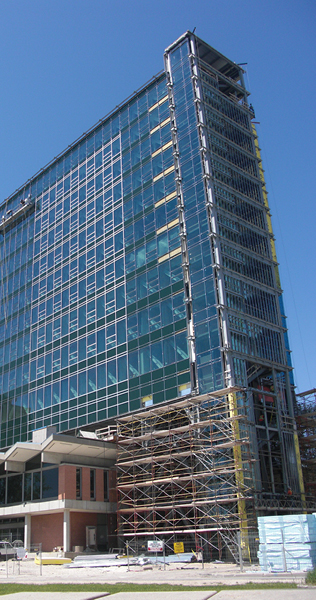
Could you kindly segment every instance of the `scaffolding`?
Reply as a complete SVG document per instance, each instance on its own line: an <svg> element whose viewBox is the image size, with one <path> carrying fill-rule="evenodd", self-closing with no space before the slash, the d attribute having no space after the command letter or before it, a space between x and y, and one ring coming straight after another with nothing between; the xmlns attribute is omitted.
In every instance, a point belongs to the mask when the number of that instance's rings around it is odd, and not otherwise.
<svg viewBox="0 0 316 600"><path fill-rule="evenodd" d="M314 389L298 394L295 408L297 428L300 450L301 459L304 484L306 494L307 508L314 510L316 509L316 387Z"/></svg>
<svg viewBox="0 0 316 600"><path fill-rule="evenodd" d="M237 532L241 536L243 548L247 548L248 532L255 527L253 507L253 463L247 414L243 393L234 387L214 394L190 398L170 404L153 407L145 411L120 418L118 424L117 490L118 494L118 532L121 540L134 546L136 552L145 547L149 539L162 539L170 549L175 542L183 542L186 549L203 549L205 556L220 557L225 546L233 556L238 561Z"/></svg>

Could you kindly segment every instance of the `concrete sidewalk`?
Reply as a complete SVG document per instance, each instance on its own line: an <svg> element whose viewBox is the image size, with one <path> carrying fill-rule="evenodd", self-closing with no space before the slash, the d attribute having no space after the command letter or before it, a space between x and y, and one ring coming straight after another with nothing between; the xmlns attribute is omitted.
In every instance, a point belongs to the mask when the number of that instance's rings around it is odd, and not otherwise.
<svg viewBox="0 0 316 600"><path fill-rule="evenodd" d="M137 592L131 593L121 592L109 597L115 600L207 600L212 597L215 600L304 600L315 600L316 596L316 588L312 589L306 589L270 590L272 589L262 590L227 590L219 592L213 591L195 591L161 592Z"/></svg>
<svg viewBox="0 0 316 600"><path fill-rule="evenodd" d="M315 600L316 596L316 588L313 589L309 588L300 588L298 589L282 589L278 590L276 589L254 590L227 590L219 592L215 595L216 600L293 600Z"/></svg>

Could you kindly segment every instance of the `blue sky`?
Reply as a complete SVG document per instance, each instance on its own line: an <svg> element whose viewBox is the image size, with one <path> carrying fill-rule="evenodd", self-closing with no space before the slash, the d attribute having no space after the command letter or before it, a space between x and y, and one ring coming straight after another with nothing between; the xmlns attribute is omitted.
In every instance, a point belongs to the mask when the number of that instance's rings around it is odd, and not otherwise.
<svg viewBox="0 0 316 600"><path fill-rule="evenodd" d="M188 29L196 28L196 34L237 63L247 63L246 81L256 113L258 131L268 189L289 330L296 384L299 392L316 386L316 319L314 313L316 290L315 259L315 141L316 137L314 108L316 95L315 58L315 41L316 5L314 0L238 0L72 0L0 0L0 76L1 84L0 107L0 202L134 91L163 68L163 50Z"/></svg>

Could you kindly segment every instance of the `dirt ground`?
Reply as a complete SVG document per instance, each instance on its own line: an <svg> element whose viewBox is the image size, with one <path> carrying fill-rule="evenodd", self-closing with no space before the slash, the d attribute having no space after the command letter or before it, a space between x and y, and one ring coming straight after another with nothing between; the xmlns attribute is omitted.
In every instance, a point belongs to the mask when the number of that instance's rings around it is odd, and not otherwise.
<svg viewBox="0 0 316 600"><path fill-rule="evenodd" d="M229 563L205 563L204 568L199 564L180 564L166 565L166 569L158 565L148 566L130 566L130 571L126 566L110 567L96 567L68 568L62 565L42 565L42 575L40 566L35 564L33 559L28 559L18 563L10 559L8 563L0 562L0 583L31 583L35 584L58 583L128 583L146 584L151 583L167 583L173 585L196 585L200 586L222 584L231 585L252 582L260 583L283 582L304 584L306 573L299 572L285 573L262 573L258 566L252 566L241 572L237 565Z"/></svg>

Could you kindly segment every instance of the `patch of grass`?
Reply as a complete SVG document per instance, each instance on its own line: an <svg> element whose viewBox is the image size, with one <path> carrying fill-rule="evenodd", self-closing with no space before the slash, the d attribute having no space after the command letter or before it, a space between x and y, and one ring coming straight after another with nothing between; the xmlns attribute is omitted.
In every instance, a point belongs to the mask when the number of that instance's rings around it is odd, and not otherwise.
<svg viewBox="0 0 316 600"><path fill-rule="evenodd" d="M72 592L76 591L103 592L109 592L111 595L119 592L134 592L157 591L214 591L248 589L252 590L263 589L290 589L297 588L296 583L251 583L236 585L191 586L163 584L130 584L126 583L108 584L42 584L38 585L32 584L0 584L0 595L12 594L19 592L34 592L38 591L57 592Z"/></svg>
<svg viewBox="0 0 316 600"><path fill-rule="evenodd" d="M306 578L306 584L311 585L316 585L316 568L312 569L314 570L308 572Z"/></svg>

